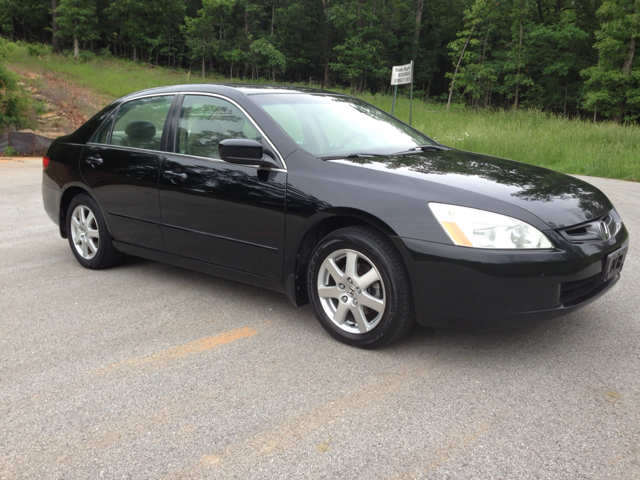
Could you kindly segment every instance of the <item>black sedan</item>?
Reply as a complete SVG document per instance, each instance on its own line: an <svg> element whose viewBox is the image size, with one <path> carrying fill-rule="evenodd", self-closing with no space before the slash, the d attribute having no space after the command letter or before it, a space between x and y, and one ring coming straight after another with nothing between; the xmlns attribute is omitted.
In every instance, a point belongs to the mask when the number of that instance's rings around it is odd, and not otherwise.
<svg viewBox="0 0 640 480"><path fill-rule="evenodd" d="M601 191L582 181L547 169L445 147L372 105L349 96L313 89L257 86L185 85L140 91L115 101L70 135L56 139L44 159L43 194L45 210L69 242L73 254L81 265L95 270L115 266L127 253L229 278L285 293L296 306L310 302L322 326L336 339L357 347L376 348L401 338L413 325L500 328L516 326L573 312L604 294L618 281L628 247L628 233L613 205Z"/></svg>

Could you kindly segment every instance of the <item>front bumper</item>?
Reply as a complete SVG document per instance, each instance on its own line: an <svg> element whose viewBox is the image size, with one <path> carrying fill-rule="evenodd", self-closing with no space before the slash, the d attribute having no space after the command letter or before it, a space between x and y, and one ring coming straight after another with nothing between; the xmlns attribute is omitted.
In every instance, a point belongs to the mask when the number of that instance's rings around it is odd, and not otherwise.
<svg viewBox="0 0 640 480"><path fill-rule="evenodd" d="M628 245L628 232L622 224L620 230L607 241L597 243L571 244L554 232L545 232L559 248L542 251L521 251L475 249L399 237L393 239L405 260L411 279L416 320L420 325L472 329L496 329L517 327L568 314L589 304L607 292L619 280L619 274L604 282L604 269L608 255Z"/></svg>

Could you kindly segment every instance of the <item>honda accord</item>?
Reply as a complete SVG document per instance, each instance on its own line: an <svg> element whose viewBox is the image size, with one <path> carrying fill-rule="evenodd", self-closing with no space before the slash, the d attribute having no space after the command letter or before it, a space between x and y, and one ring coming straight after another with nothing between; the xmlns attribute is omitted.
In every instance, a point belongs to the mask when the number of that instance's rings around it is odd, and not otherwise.
<svg viewBox="0 0 640 480"><path fill-rule="evenodd" d="M225 85L182 85L141 91L114 101L73 133L55 140L45 156L42 189L45 211L56 224L78 262L89 270L116 266L127 253L240 281L286 294L296 306L310 302L322 327L336 339L354 346L374 349L398 340L416 323L426 326L474 328L507 328L560 316L583 307L603 295L619 280L628 248L628 231L606 195L584 181L548 169L447 147L377 108L351 96L307 88Z"/></svg>

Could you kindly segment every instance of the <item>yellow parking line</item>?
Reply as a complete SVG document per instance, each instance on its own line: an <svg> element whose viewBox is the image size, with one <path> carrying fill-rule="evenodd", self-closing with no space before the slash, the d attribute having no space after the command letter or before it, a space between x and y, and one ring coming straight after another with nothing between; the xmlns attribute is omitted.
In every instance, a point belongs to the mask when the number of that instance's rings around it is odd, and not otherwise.
<svg viewBox="0 0 640 480"><path fill-rule="evenodd" d="M191 354L205 351L213 348L242 338L246 338L255 335L258 331L246 326L244 328L231 330L209 337L202 338L197 340L163 350L150 355L137 357L110 365L99 370L103 372L125 366L146 364L152 362L163 361L183 357Z"/></svg>

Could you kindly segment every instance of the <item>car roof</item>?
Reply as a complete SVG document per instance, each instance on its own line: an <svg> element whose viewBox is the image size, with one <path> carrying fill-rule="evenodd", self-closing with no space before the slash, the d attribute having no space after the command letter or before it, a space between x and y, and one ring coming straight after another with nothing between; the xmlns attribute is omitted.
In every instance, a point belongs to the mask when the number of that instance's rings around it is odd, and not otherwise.
<svg viewBox="0 0 640 480"><path fill-rule="evenodd" d="M144 95L168 93L188 92L229 94L233 92L239 93L248 96L254 95L277 94L316 94L346 96L343 94L310 87L281 85L263 85L241 84L220 84L212 83L210 84L184 84L153 88L140 91L129 94L118 100L122 101L137 97Z"/></svg>

